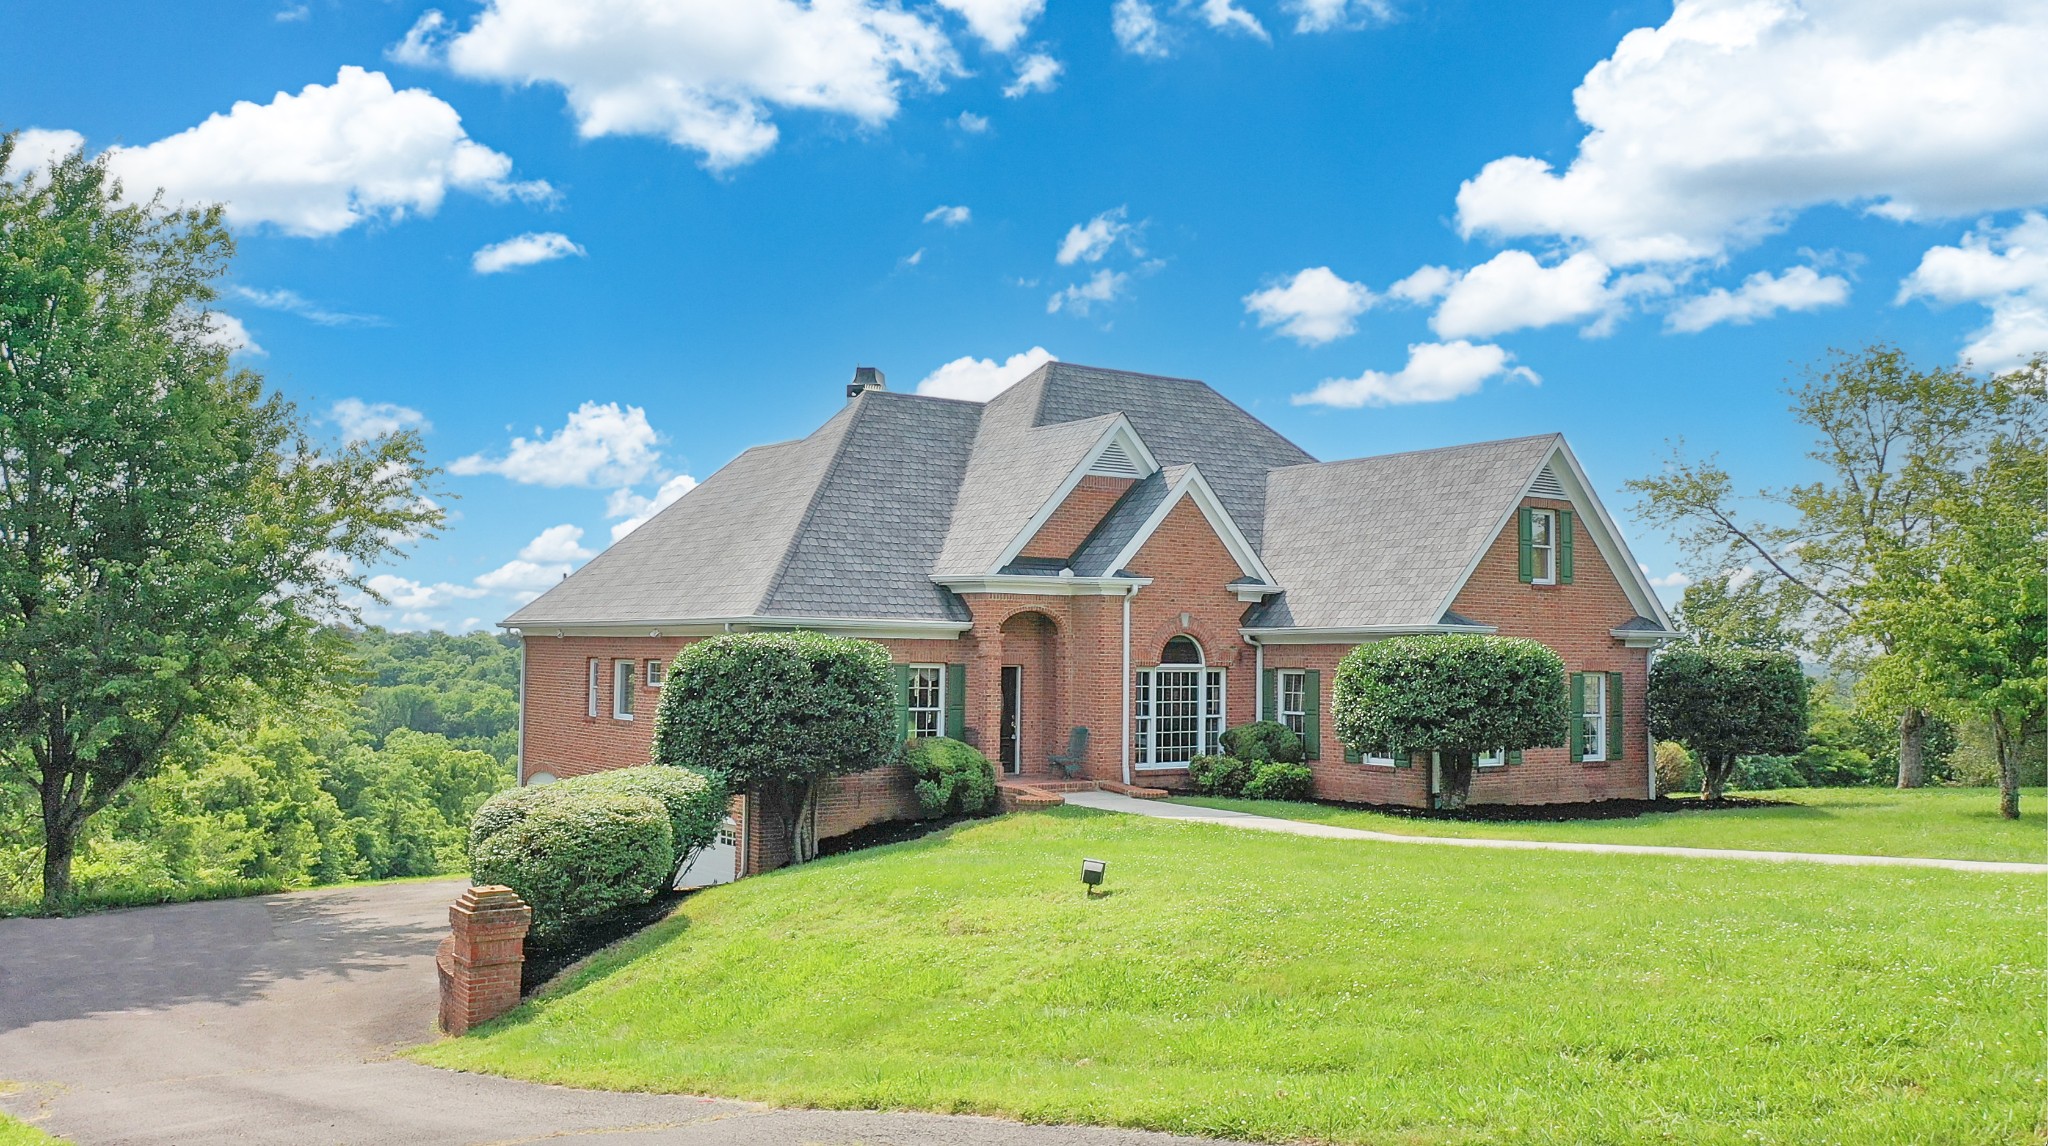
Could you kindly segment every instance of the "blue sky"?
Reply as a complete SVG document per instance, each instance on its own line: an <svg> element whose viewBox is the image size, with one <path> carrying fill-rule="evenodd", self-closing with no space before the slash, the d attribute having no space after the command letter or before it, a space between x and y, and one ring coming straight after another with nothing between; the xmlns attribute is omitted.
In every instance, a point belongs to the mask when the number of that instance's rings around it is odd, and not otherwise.
<svg viewBox="0 0 2048 1146"><path fill-rule="evenodd" d="M129 184L227 202L240 249L219 308L241 356L334 432L421 423L452 514L446 531L379 576L392 601L367 615L398 627L490 625L647 511L751 444L803 435L838 408L854 364L879 365L894 388L985 395L1042 357L1204 379L1324 459L1563 430L1655 576L1675 572L1675 550L1632 520L1623 481L1655 470L1673 437L1723 457L1746 486L1797 480L1809 473L1781 388L1829 348L1893 340L1923 362L2003 365L2048 343L2048 11L2017 0L1888 3L1770 0L1570 5L1372 0L814 0L654 0L58 5L0 3L0 127L27 130L17 168L67 143L105 150Z"/></svg>

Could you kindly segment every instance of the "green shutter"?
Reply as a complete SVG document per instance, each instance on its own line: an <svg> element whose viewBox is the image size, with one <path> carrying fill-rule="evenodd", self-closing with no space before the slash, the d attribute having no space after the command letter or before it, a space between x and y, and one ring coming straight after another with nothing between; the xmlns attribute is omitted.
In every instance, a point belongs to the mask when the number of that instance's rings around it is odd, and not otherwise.
<svg viewBox="0 0 2048 1146"><path fill-rule="evenodd" d="M956 739L964 739L967 724L966 711L967 677L967 666L963 664L952 664L947 666L947 692L944 735Z"/></svg>
<svg viewBox="0 0 2048 1146"><path fill-rule="evenodd" d="M1613 761L1624 759L1623 684L1622 674L1618 672L1606 673L1608 712L1608 742L1606 759Z"/></svg>
<svg viewBox="0 0 2048 1146"><path fill-rule="evenodd" d="M899 742L908 740L910 727L911 669L909 665L897 664L891 666L895 678L896 694L896 737Z"/></svg>
<svg viewBox="0 0 2048 1146"><path fill-rule="evenodd" d="M1356 748L1346 745L1343 752L1343 758L1346 763L1353 764L1361 764L1363 761L1363 754Z"/></svg>
<svg viewBox="0 0 2048 1146"><path fill-rule="evenodd" d="M1392 759L1396 768L1407 768L1412 767L1414 754L1403 750L1398 745L1392 749Z"/></svg>
<svg viewBox="0 0 2048 1146"><path fill-rule="evenodd" d="M1519 558L1519 578L1522 583L1533 583L1533 551L1532 547L1533 511L1530 507L1523 507L1518 512Z"/></svg>
<svg viewBox="0 0 2048 1146"><path fill-rule="evenodd" d="M1523 763L1523 751L1519 749L1509 750L1506 756L1506 763L1511 766Z"/></svg>
<svg viewBox="0 0 2048 1146"><path fill-rule="evenodd" d="M1560 510L1558 514L1557 561L1557 579L1560 584L1571 584L1573 580L1574 554L1574 540L1573 513L1568 510Z"/></svg>
<svg viewBox="0 0 2048 1146"><path fill-rule="evenodd" d="M1581 762L1583 757L1584 687L1584 674L1574 673L1569 676L1570 688L1569 750L1571 762Z"/></svg>
<svg viewBox="0 0 2048 1146"><path fill-rule="evenodd" d="M1304 719L1303 735L1305 760L1314 761L1320 758L1320 671L1311 669L1303 674L1303 697Z"/></svg>
<svg viewBox="0 0 2048 1146"><path fill-rule="evenodd" d="M1277 679L1277 670L1267 669L1261 673L1262 704L1260 710L1259 719L1270 721L1277 720L1278 700L1276 687Z"/></svg>

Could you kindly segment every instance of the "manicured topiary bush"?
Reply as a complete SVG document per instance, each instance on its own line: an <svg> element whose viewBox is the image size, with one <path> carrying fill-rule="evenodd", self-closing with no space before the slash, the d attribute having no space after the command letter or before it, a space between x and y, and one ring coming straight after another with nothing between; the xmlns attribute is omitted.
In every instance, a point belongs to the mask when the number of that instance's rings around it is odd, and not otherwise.
<svg viewBox="0 0 2048 1146"><path fill-rule="evenodd" d="M915 777L914 791L925 816L972 815L992 806L996 796L995 770L990 761L974 747L952 738L914 738L904 745L904 761Z"/></svg>
<svg viewBox="0 0 2048 1146"><path fill-rule="evenodd" d="M1280 722L1260 720L1233 728L1222 734L1223 746L1230 755L1250 763L1276 762L1299 763L1304 760L1304 747L1299 736Z"/></svg>
<svg viewBox="0 0 2048 1146"><path fill-rule="evenodd" d="M1227 797L1242 796L1246 784L1253 772L1253 765L1235 756L1196 756L1190 759L1188 767L1190 780L1198 793Z"/></svg>
<svg viewBox="0 0 2048 1146"><path fill-rule="evenodd" d="M1313 790L1313 772L1307 765L1295 763L1268 762L1253 766L1250 778L1244 785L1244 794L1247 798L1296 801L1309 799Z"/></svg>
<svg viewBox="0 0 2048 1146"><path fill-rule="evenodd" d="M524 820L534 807L547 798L548 790L556 785L542 785L507 789L494 794L482 804L472 816L468 839L468 851L473 865L479 848L485 841L506 829Z"/></svg>
<svg viewBox="0 0 2048 1146"><path fill-rule="evenodd" d="M898 758L894 690L887 650L871 642L807 632L728 634L693 643L681 652L666 677L654 728L653 762L723 776L735 792L758 793L768 820L778 826L792 862L806 862L817 854L811 811L821 780L868 770Z"/></svg>
<svg viewBox="0 0 2048 1146"><path fill-rule="evenodd" d="M533 910L532 935L545 942L611 912L644 903L665 888L672 873L675 852L669 814L660 802L650 797L561 785L554 791L534 788L545 796L523 803L524 815L484 836L471 859L475 884L501 884L512 888Z"/></svg>
<svg viewBox="0 0 2048 1146"><path fill-rule="evenodd" d="M1652 664L1648 690L1649 719L1654 736L1682 743L1701 764L1701 795L1708 800L1720 799L1742 756L1796 755L1806 747L1808 720L1808 689L1797 659L1791 654L1728 646L1679 645L1663 651Z"/></svg>
<svg viewBox="0 0 2048 1146"><path fill-rule="evenodd" d="M729 809L730 800L725 778L686 768L651 765L607 771L562 781L548 787L561 790L591 790L650 797L662 804L671 822L675 855L672 872L681 870L697 853L714 842Z"/></svg>

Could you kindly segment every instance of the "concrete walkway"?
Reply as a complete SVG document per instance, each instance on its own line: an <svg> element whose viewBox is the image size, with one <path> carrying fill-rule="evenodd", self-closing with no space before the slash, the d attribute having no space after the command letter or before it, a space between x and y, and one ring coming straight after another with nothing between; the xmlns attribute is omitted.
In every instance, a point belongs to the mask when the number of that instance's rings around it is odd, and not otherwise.
<svg viewBox="0 0 2048 1146"><path fill-rule="evenodd" d="M74 919L0 919L0 1110L85 1146L98 1144L356 1146L510 1143L602 1136L605 1142L676 1146L851 1146L1172 1146L1197 1140L1093 1127L1024 1125L992 1119L906 1113L791 1110L722 1099L577 1090L439 1070L392 1057L399 1049L431 1039L436 990L433 956L460 880L348 888L111 912Z"/></svg>
<svg viewBox="0 0 2048 1146"><path fill-rule="evenodd" d="M1107 791L1067 793L1064 802L1075 806L1161 818L1325 838L1484 849L1550 851L1781 862L1803 862L1834 865L1911 867L2013 874L2048 874L2048 864L2036 863L1663 846L1404 835L1262 816L1229 810L1137 799Z"/></svg>

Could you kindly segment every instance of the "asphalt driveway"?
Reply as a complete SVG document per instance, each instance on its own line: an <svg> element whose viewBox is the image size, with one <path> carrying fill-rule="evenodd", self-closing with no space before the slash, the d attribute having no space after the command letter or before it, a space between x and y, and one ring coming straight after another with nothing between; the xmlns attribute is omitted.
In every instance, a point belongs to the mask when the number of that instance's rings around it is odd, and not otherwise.
<svg viewBox="0 0 2048 1146"><path fill-rule="evenodd" d="M1193 1139L1084 1127L1037 1127L979 1118L893 1113L780 1110L734 1101L574 1090L443 1071L392 1058L394 1051L432 1038L436 986L433 959L459 880L349 888L120 911L69 919L0 919L0 1085L0 1110L85 1144L496 1144L591 1136L634 1144L930 1144L934 1146L1164 1146Z"/></svg>

